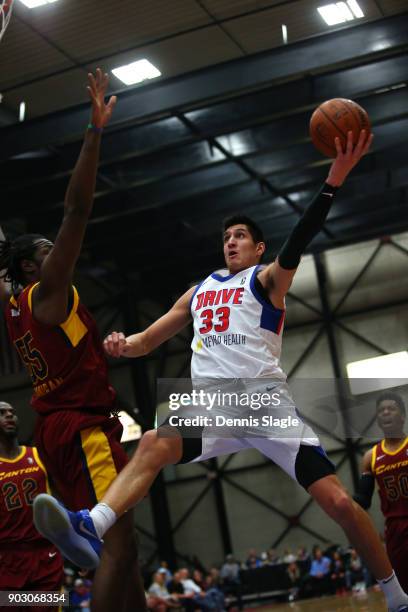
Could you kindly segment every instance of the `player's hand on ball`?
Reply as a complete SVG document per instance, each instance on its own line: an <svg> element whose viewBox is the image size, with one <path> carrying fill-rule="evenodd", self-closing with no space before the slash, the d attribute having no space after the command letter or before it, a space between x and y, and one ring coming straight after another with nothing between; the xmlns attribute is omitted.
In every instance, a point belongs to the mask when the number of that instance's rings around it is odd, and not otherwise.
<svg viewBox="0 0 408 612"><path fill-rule="evenodd" d="M113 332L107 336L103 343L104 349L107 354L113 357L119 358L123 355L126 355L126 353L129 349L129 345L124 334L121 332Z"/></svg>
<svg viewBox="0 0 408 612"><path fill-rule="evenodd" d="M350 130L348 133L347 144L345 150L342 149L341 143L338 137L335 138L335 144L337 152L337 156L332 165L328 176L327 183L333 186L341 186L344 181L350 172L357 164L364 155L368 152L373 140L374 136L373 134L367 134L366 130L362 130L357 143L353 148L353 134Z"/></svg>
<svg viewBox="0 0 408 612"><path fill-rule="evenodd" d="M94 76L91 72L88 75L89 84L87 88L92 104L91 124L97 128L102 128L106 126L110 119L117 100L116 96L112 96L109 100L107 104L105 104L105 98L109 80L108 74L102 72L98 67Z"/></svg>

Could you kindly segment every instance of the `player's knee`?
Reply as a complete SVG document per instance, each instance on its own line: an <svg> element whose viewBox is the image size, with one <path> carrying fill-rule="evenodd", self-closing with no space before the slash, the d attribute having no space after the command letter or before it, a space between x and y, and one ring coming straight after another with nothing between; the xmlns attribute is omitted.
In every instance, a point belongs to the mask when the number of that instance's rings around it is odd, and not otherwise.
<svg viewBox="0 0 408 612"><path fill-rule="evenodd" d="M160 469L164 466L178 461L178 447L180 443L178 439L174 437L167 437L164 435L160 435L157 430L150 430L145 433L142 438L138 450L138 454L144 453L148 458L149 466L154 469Z"/></svg>
<svg viewBox="0 0 408 612"><path fill-rule="evenodd" d="M331 511L329 512L334 520L341 524L346 524L353 520L355 516L356 511L354 502L350 496L345 490L339 489L333 494L332 499L330 505Z"/></svg>

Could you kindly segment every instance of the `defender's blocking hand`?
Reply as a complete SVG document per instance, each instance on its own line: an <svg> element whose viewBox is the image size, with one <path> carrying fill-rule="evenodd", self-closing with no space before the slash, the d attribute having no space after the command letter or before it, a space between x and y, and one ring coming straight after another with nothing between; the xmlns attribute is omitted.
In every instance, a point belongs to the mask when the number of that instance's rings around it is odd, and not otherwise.
<svg viewBox="0 0 408 612"><path fill-rule="evenodd" d="M94 76L91 72L88 75L89 84L87 88L92 104L92 108L91 123L97 128L102 128L106 126L110 119L117 100L116 96L112 96L109 100L107 104L105 104L105 97L109 81L108 74L102 72L98 67Z"/></svg>

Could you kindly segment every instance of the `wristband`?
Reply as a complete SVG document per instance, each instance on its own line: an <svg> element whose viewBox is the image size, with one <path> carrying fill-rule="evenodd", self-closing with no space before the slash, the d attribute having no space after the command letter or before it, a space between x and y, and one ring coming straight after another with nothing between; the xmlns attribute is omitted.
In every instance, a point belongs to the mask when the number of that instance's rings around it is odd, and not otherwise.
<svg viewBox="0 0 408 612"><path fill-rule="evenodd" d="M91 123L89 123L87 127L87 129L93 132L98 134L102 133L103 129L103 127L100 127L100 128L96 126Z"/></svg>

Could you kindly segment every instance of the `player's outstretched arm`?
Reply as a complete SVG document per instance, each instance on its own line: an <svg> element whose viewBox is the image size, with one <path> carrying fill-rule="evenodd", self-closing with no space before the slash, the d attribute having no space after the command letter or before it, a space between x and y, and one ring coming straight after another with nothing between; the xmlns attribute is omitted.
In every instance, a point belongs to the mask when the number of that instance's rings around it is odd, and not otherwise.
<svg viewBox="0 0 408 612"><path fill-rule="evenodd" d="M191 322L190 303L196 287L192 287L174 304L170 310L141 333L134 334L127 337L121 332L111 332L104 341L104 348L107 354L113 357L139 357L148 354L156 348L174 336L178 333Z"/></svg>
<svg viewBox="0 0 408 612"><path fill-rule="evenodd" d="M362 129L357 145L353 148L353 134L349 131L346 151L342 150L339 138L335 139L337 155L331 167L325 184L306 209L281 249L275 261L266 268L259 274L259 278L263 285L269 288L269 295L275 307L284 307L284 298L291 285L302 255L309 244L313 239L323 228L337 189L341 186L351 171L370 148L373 138L373 134L369 135Z"/></svg>
<svg viewBox="0 0 408 612"><path fill-rule="evenodd" d="M375 478L373 474L371 465L372 459L373 449L369 449L364 455L362 463L362 472L356 493L353 495L353 499L362 507L366 510L370 508L375 487Z"/></svg>
<svg viewBox="0 0 408 612"><path fill-rule="evenodd" d="M65 321L67 314L68 302L74 268L80 252L86 228L87 222L92 210L100 148L101 132L110 120L117 98L112 96L106 105L105 96L108 84L108 76L98 68L95 75L88 74L89 84L87 88L92 103L91 126L86 132L82 148L67 189L64 205L64 217L53 248L42 265L40 284L33 293L34 315L37 320L48 324L55 325Z"/></svg>

